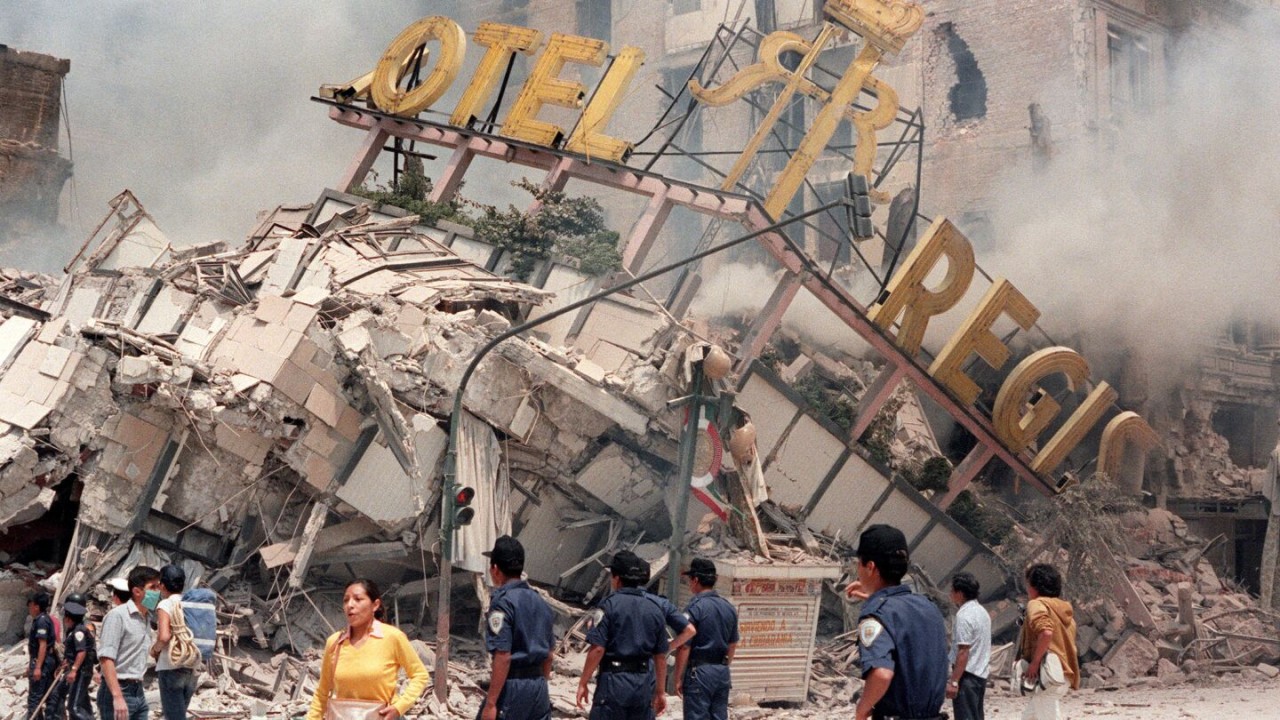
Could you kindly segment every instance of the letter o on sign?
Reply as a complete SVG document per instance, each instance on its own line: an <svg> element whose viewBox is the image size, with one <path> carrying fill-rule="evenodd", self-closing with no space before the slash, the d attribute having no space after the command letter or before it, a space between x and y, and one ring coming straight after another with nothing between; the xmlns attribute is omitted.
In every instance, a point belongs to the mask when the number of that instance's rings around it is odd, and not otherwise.
<svg viewBox="0 0 1280 720"><path fill-rule="evenodd" d="M456 22L444 16L431 16L418 21L408 27L392 41L376 67L370 90L375 106L388 113L404 116L413 116L430 106L448 89L461 68L466 48L466 34ZM438 40L441 45L434 68L421 84L407 92L398 87L404 65L417 48L430 40Z"/></svg>

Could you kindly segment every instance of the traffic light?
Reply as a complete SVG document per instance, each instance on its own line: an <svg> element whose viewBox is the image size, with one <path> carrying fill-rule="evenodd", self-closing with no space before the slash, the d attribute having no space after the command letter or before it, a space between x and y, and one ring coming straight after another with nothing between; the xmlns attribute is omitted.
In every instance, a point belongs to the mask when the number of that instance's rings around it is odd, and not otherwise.
<svg viewBox="0 0 1280 720"><path fill-rule="evenodd" d="M858 239L869 239L874 237L874 227L871 217L872 209L867 176L851 173L847 176L847 190L848 196L852 203L848 209L849 213L849 227L854 237Z"/></svg>
<svg viewBox="0 0 1280 720"><path fill-rule="evenodd" d="M470 524L475 516L475 508L470 506L474 498L476 493L474 488L465 486L456 486L454 496L454 522L453 524L455 528L462 527Z"/></svg>

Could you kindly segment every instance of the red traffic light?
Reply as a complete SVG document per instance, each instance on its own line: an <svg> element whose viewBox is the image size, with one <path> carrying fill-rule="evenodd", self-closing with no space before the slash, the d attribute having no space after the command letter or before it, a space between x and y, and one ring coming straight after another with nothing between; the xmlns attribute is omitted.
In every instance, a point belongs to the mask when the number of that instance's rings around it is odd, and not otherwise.
<svg viewBox="0 0 1280 720"><path fill-rule="evenodd" d="M465 506L471 503L475 496L475 489L471 487L461 487L457 489L455 496L455 504L458 506Z"/></svg>

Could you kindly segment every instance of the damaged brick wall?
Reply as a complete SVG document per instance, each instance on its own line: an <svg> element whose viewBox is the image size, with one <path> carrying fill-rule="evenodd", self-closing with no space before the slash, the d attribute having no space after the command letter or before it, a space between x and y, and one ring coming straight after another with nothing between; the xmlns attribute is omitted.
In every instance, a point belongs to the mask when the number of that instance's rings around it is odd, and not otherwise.
<svg viewBox="0 0 1280 720"><path fill-rule="evenodd" d="M60 125L62 80L70 68L70 61L36 53L19 51L0 45L0 230L56 223L59 196L71 173L71 163L57 154Z"/></svg>

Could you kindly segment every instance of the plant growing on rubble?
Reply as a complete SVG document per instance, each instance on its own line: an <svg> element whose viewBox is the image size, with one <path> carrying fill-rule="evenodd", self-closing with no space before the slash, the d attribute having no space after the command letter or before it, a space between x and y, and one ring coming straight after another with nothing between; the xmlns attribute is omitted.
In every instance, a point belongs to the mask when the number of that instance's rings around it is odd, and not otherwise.
<svg viewBox="0 0 1280 720"><path fill-rule="evenodd" d="M913 468L905 467L899 472L906 481L919 491L944 491L948 490L951 473L951 463L943 456L934 456L922 463L918 471Z"/></svg>
<svg viewBox="0 0 1280 720"><path fill-rule="evenodd" d="M464 212L466 201L459 198L444 202L435 202L427 199L433 188L433 183L424 173L422 160L407 156L404 169L390 186L380 185L371 190L362 186L351 190L352 194L365 198L375 203L395 206L419 216L423 224L434 225L441 219L469 226L473 224L473 219Z"/></svg>
<svg viewBox="0 0 1280 720"><path fill-rule="evenodd" d="M852 426L856 413L854 405L844 393L844 389L838 385L834 386L815 373L796 381L792 387L816 413L827 418L846 433Z"/></svg>
<svg viewBox="0 0 1280 720"><path fill-rule="evenodd" d="M603 208L595 198L568 196L562 192L543 188L523 178L512 184L531 194L538 204L537 210L527 212L510 205L504 211L492 206L481 206L481 215L474 224L477 239L506 249L512 255L510 274L526 281L539 261L550 259L555 253L575 259L579 270L588 275L600 275L620 269L621 257L617 249L619 234L606 228Z"/></svg>
<svg viewBox="0 0 1280 720"><path fill-rule="evenodd" d="M1041 500L1031 508L1023 525L1036 536L1031 540L1011 537L1001 553L1018 570L1038 561L1048 552L1055 553L1060 549L1066 556L1066 566L1062 569L1068 581L1063 592L1075 598L1096 598L1110 594L1114 564L1105 561L1105 550L1122 553L1126 537L1121 522L1122 515L1142 508L1135 499L1124 494L1113 481L1103 475L1094 475L1086 480L1075 484L1054 498Z"/></svg>
<svg viewBox="0 0 1280 720"><path fill-rule="evenodd" d="M988 545L1000 545L1008 538L1013 529L1014 523L1006 513L979 502L972 491L966 490L959 494L948 509L947 514L979 540Z"/></svg>

